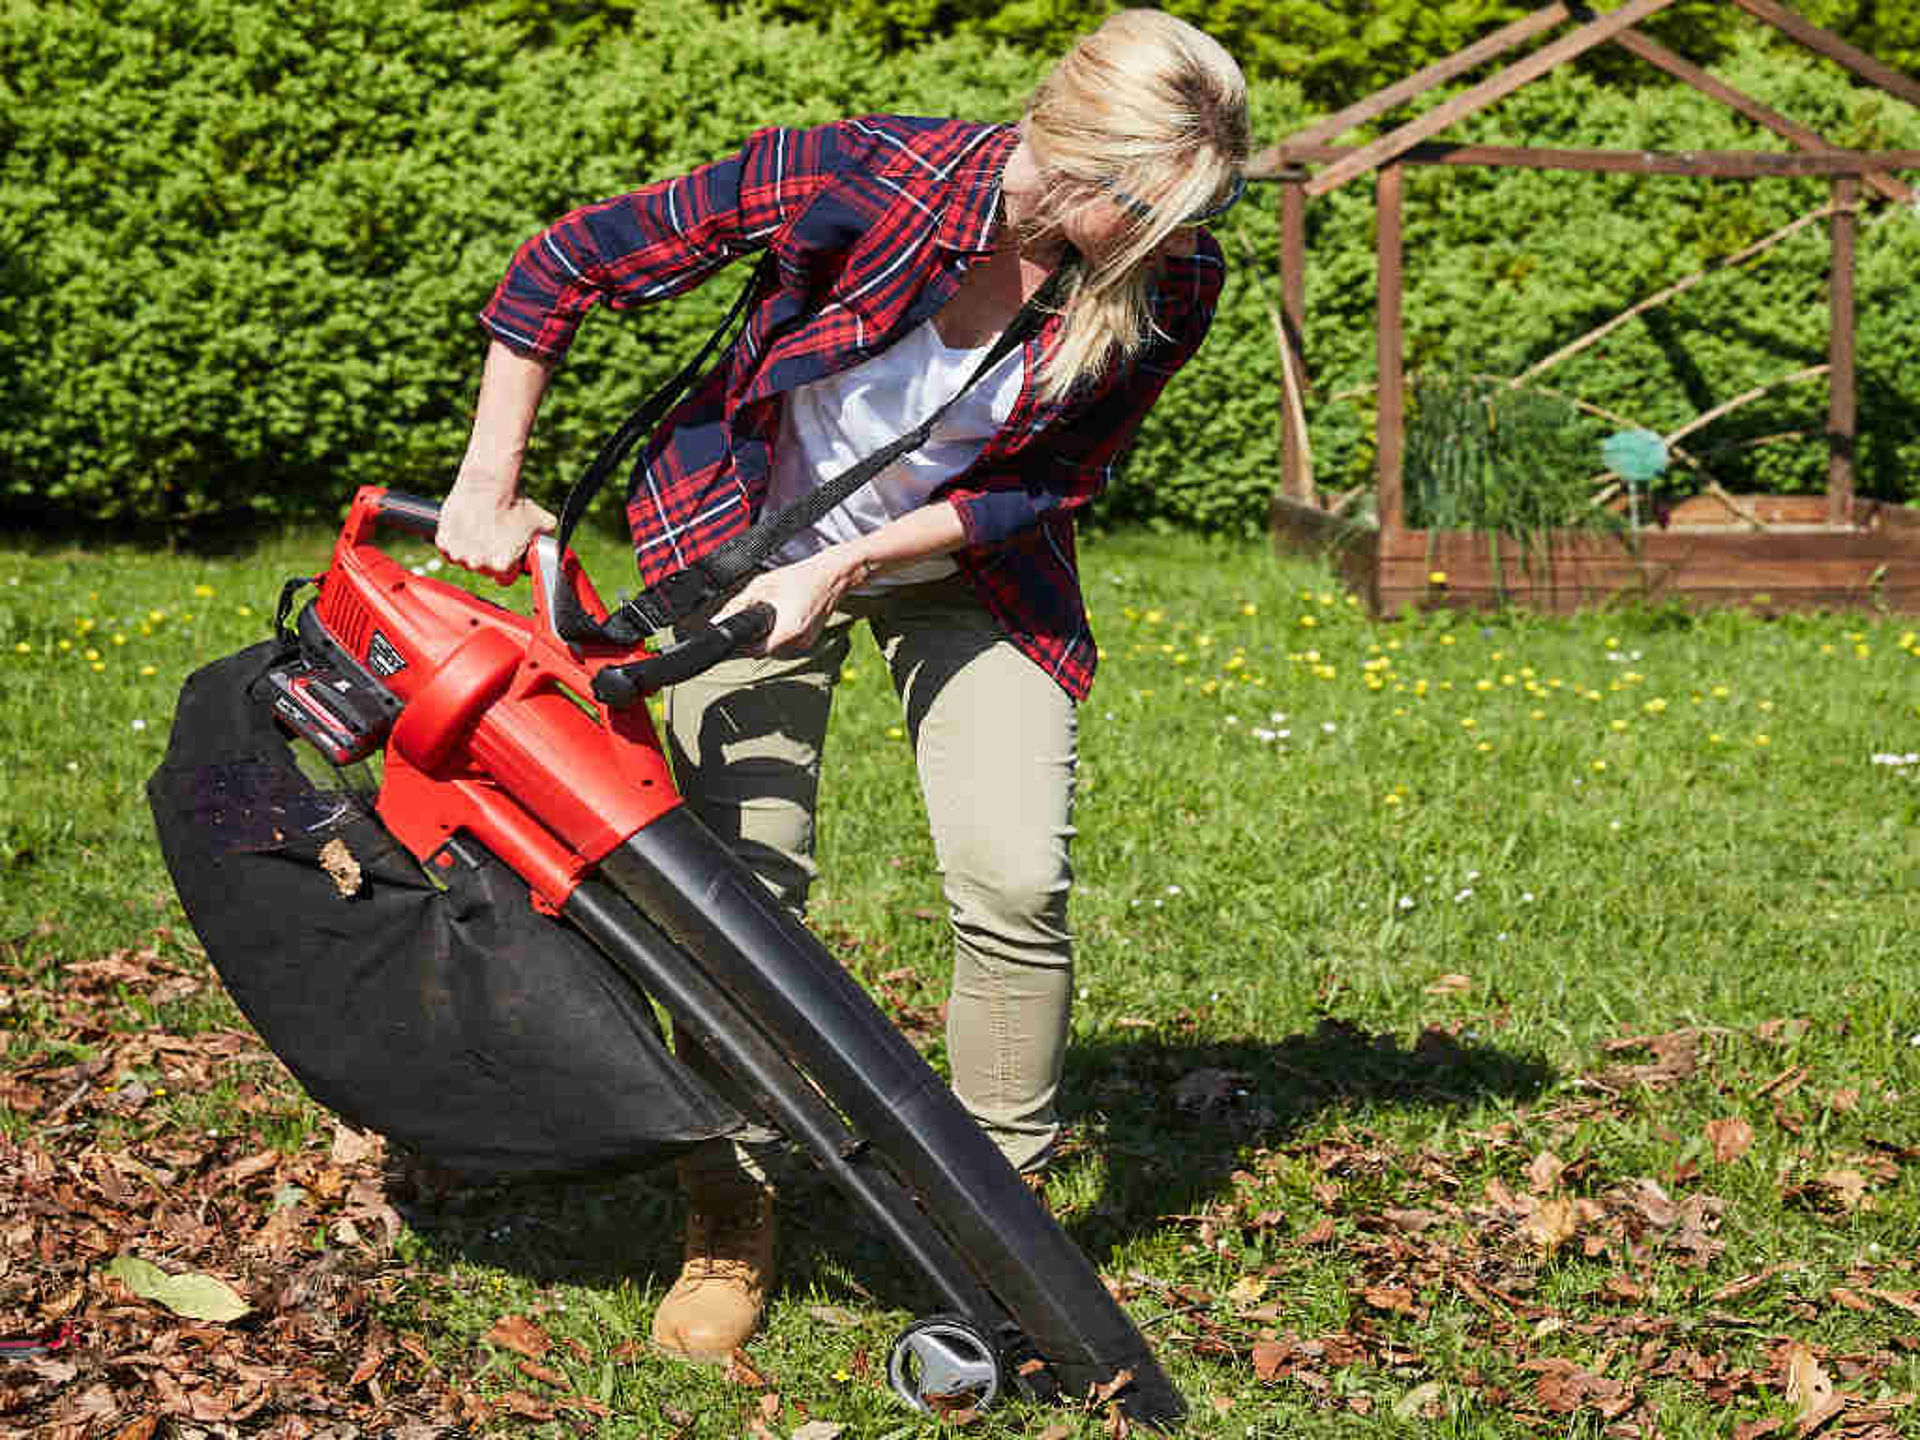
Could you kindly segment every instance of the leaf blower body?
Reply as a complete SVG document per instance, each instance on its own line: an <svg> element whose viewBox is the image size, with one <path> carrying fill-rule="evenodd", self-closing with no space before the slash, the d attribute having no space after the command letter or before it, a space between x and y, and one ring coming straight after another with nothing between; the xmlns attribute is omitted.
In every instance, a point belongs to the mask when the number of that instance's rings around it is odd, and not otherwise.
<svg viewBox="0 0 1920 1440"><path fill-rule="evenodd" d="M928 1065L823 946L682 803L644 705L629 703L674 669L671 657L580 651L559 640L550 615L561 585L596 616L606 613L572 557L545 539L528 554L533 614L525 617L401 565L375 543L383 526L431 535L434 506L372 487L357 494L328 569L291 635L218 663L188 683L167 759L149 787L164 850L187 909L236 1000L317 1099L427 1152L519 1171L643 1165L737 1126L741 1116L672 1059L652 1025L649 996L724 1066L743 1094L811 1156L937 1294L945 1314L912 1327L896 1343L889 1380L922 1409L948 1386L990 1398L1003 1382L1031 1396L1077 1398L1131 1374L1116 1398L1135 1419L1171 1429L1186 1407L1096 1272ZM382 772L370 814L362 796L304 786L287 757L293 733L342 766L378 751ZM359 851L363 877L351 895L320 856L332 839ZM359 1078L369 1064L414 1066L410 1080L371 1091ZM397 1104L422 1086L442 1089L444 1104ZM385 906L391 911L359 941L351 923ZM433 1067L441 1050L463 1057L443 1078ZM249 902L245 891L270 882L282 892ZM383 963L341 955L363 945Z"/></svg>

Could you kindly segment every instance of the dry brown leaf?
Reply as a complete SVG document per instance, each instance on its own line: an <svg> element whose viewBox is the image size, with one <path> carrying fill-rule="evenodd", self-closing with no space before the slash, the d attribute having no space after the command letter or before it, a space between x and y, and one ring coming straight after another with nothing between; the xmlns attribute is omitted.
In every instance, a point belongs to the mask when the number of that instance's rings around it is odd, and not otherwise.
<svg viewBox="0 0 1920 1440"><path fill-rule="evenodd" d="M1462 974L1451 973L1438 976L1424 987L1424 993L1431 995L1448 995L1465 993L1471 989L1472 982L1470 977Z"/></svg>
<svg viewBox="0 0 1920 1440"><path fill-rule="evenodd" d="M1744 1155L1753 1144L1755 1136L1751 1124L1742 1117L1735 1116L1709 1121L1706 1126L1706 1134L1716 1161L1722 1164L1730 1163Z"/></svg>
<svg viewBox="0 0 1920 1440"><path fill-rule="evenodd" d="M1272 1382L1293 1350L1292 1344L1280 1341L1258 1340L1252 1348L1252 1359L1256 1377L1264 1383Z"/></svg>
<svg viewBox="0 0 1920 1440"><path fill-rule="evenodd" d="M363 875L361 867L340 836L334 836L322 847L318 856L321 867L332 880L339 897L350 898L359 892L363 883Z"/></svg>
<svg viewBox="0 0 1920 1440"><path fill-rule="evenodd" d="M1578 1212L1572 1201L1563 1195L1540 1200L1522 1223L1521 1230L1545 1253L1551 1254L1573 1237L1577 1230Z"/></svg>
<svg viewBox="0 0 1920 1440"><path fill-rule="evenodd" d="M359 1131L343 1124L336 1123L333 1134L330 1158L336 1166L349 1167L377 1159L384 1150L384 1139L375 1133Z"/></svg>
<svg viewBox="0 0 1920 1440"><path fill-rule="evenodd" d="M767 1380L754 1366L742 1348L736 1347L728 1357L724 1374L728 1381L752 1389L761 1389L767 1385Z"/></svg>
<svg viewBox="0 0 1920 1440"><path fill-rule="evenodd" d="M524 1316L511 1314L499 1319L483 1338L488 1342L535 1360L543 1358L551 1348L553 1342L537 1324Z"/></svg>
<svg viewBox="0 0 1920 1440"><path fill-rule="evenodd" d="M1795 1407L1797 1420L1804 1424L1810 1416L1820 1412L1833 1397L1834 1391L1832 1380L1813 1352L1802 1342L1794 1341L1789 1344L1783 1357L1786 1379L1785 1391L1788 1402Z"/></svg>
<svg viewBox="0 0 1920 1440"><path fill-rule="evenodd" d="M1133 1383L1133 1373L1131 1369L1121 1368L1105 1384L1094 1384L1089 1387L1088 1402L1089 1408L1105 1404Z"/></svg>
<svg viewBox="0 0 1920 1440"><path fill-rule="evenodd" d="M1405 1209L1390 1208L1381 1212L1383 1217L1397 1230L1403 1233L1417 1235L1442 1222L1443 1217L1434 1211L1419 1208Z"/></svg>
<svg viewBox="0 0 1920 1440"><path fill-rule="evenodd" d="M1557 1186L1567 1164L1550 1150L1543 1150L1528 1165L1528 1187L1536 1194L1545 1195Z"/></svg>
<svg viewBox="0 0 1920 1440"><path fill-rule="evenodd" d="M522 1360L517 1367L519 1372L531 1378L560 1389L566 1390L572 1388L564 1372L531 1360Z"/></svg>

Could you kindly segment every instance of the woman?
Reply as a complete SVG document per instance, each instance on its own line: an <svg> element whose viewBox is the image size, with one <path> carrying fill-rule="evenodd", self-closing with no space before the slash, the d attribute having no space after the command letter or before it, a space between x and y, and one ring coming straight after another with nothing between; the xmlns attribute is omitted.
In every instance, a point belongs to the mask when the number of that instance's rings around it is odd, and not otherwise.
<svg viewBox="0 0 1920 1440"><path fill-rule="evenodd" d="M770 247L779 272L753 305L742 339L666 421L637 470L628 505L642 581L650 585L910 429L962 388L986 350L1058 268L1065 288L1041 328L957 399L926 444L785 547L726 607L767 602L778 617L762 647L668 693L668 742L687 803L798 911L813 875L813 811L832 691L858 620L871 625L905 708L947 899L956 954L947 1040L955 1091L1016 1168L1035 1172L1051 1151L1072 986L1072 947L1066 921L1077 702L1086 696L1096 661L1074 567L1072 513L1099 491L1162 387L1202 342L1224 277L1220 249L1202 227L1239 198L1249 142L1245 81L1227 53L1204 33L1154 10L1117 13L1053 67L1017 127L877 116L812 129L760 131L734 157L570 215L524 244L482 318L491 335L471 442L442 514L438 546L451 561L504 577L554 517L519 493L520 458L551 368L592 304L640 305L689 289L739 255ZM723 1140L681 1163L690 1208L685 1267L654 1318L655 1343L682 1358L721 1361L757 1327L772 1269L773 1209L765 1173L748 1147ZM701 1053L680 1045L686 1062L730 1090Z"/></svg>

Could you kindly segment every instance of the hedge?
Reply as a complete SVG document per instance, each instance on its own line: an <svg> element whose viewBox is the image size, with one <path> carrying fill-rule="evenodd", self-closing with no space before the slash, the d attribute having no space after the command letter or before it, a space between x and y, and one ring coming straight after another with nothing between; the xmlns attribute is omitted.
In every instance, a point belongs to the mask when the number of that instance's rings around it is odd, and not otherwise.
<svg viewBox="0 0 1920 1440"><path fill-rule="evenodd" d="M1013 118L1047 58L968 34L889 56L858 29L720 12L699 0L653 0L625 27L574 43L529 44L524 5L478 11L426 0L318 0L296 13L266 1L15 3L0 8L0 504L9 525L80 519L192 526L237 517L327 516L361 482L441 493L462 448L483 342L473 318L520 239L568 208L726 152L755 127L885 109ZM1779 181L1742 186L1431 169L1410 183L1409 342L1416 365L1512 373L1627 303L1819 203L1821 186ZM1261 527L1277 469L1278 374L1269 307L1277 292L1272 190L1259 189L1222 229L1233 271L1214 336L1157 407L1104 519L1247 532ZM1815 230L1742 273L1718 276L1651 322L1629 327L1554 382L1658 429L1824 354L1824 246ZM1360 183L1312 206L1308 334L1315 452L1326 484L1357 484L1367 476L1373 294L1370 192ZM552 499L635 400L713 326L736 287L726 276L683 301L588 323L545 407L528 469L532 487ZM1914 486L1920 305L1905 282L1917 262L1914 216L1880 209L1861 241L1863 488L1905 499ZM1711 102L1667 90L1631 97L1576 75L1555 75L1458 132L1486 141L1702 148L1753 142ZM1728 63L1728 77L1848 143L1920 148L1915 116L1855 89L1825 68L1752 45ZM1817 488L1825 461L1817 441L1737 452L1720 474L1734 488ZM1819 387L1804 387L1734 418L1697 444L1823 423ZM1276 139L1313 113L1297 86L1265 81L1255 88L1258 133Z"/></svg>

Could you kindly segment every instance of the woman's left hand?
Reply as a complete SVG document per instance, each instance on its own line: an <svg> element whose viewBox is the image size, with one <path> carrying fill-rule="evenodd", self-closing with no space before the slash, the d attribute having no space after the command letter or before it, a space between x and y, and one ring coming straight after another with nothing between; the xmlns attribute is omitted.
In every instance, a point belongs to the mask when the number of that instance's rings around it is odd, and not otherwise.
<svg viewBox="0 0 1920 1440"><path fill-rule="evenodd" d="M813 645L843 596L873 570L870 564L850 560L839 552L845 547L833 547L800 561L760 573L715 614L717 620L757 602L768 604L777 614L773 628L754 652L762 655L800 653Z"/></svg>

